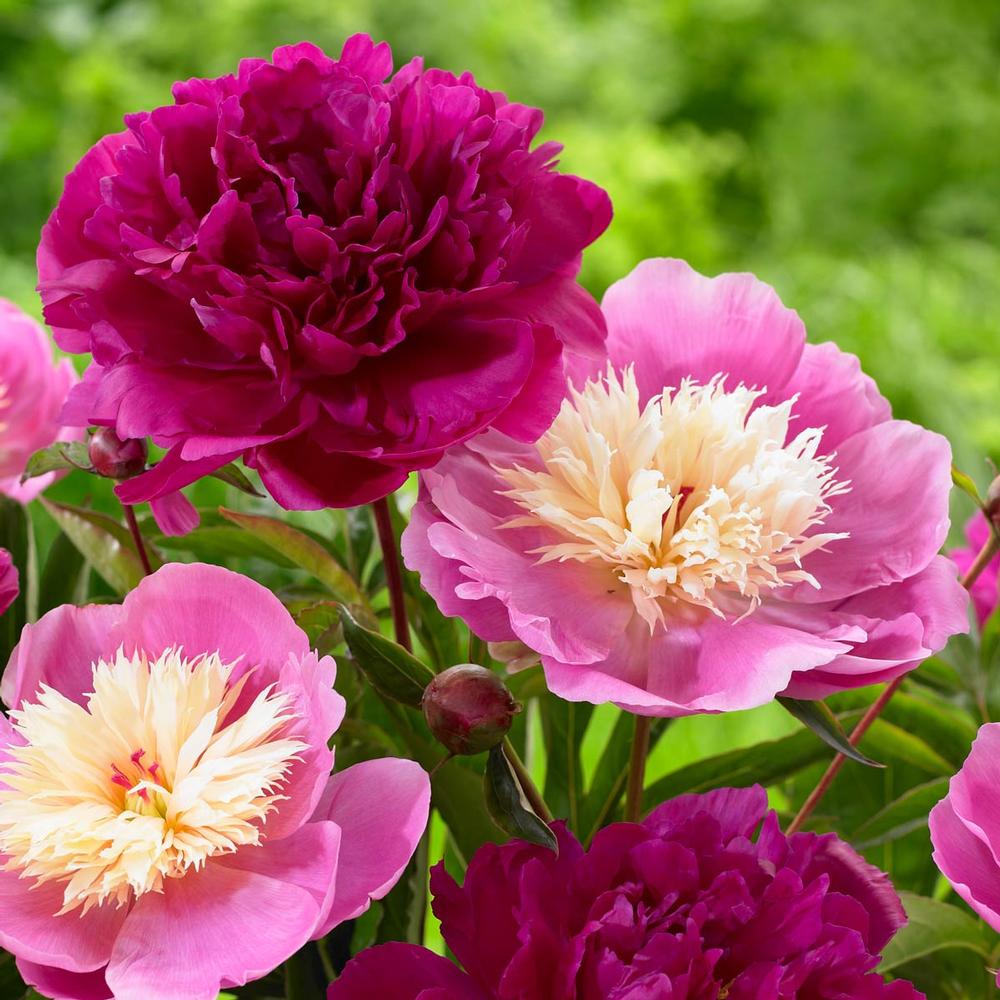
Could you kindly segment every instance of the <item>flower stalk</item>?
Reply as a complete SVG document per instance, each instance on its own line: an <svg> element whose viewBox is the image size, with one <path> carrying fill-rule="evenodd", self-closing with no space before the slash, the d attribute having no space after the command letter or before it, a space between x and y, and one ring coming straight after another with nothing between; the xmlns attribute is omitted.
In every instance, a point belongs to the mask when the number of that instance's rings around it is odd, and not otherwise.
<svg viewBox="0 0 1000 1000"><path fill-rule="evenodd" d="M397 643L409 652L413 652L405 603L405 597L399 553L387 499L384 497L372 503L377 532L383 556L386 580Z"/></svg>
<svg viewBox="0 0 1000 1000"><path fill-rule="evenodd" d="M837 754L819 781L787 828L787 834L798 833L827 792L847 759L843 754ZM906 675L901 675L890 682L861 718L849 736L849 743L856 747L901 686ZM990 535L961 581L963 587L968 591L1000 550L1000 530L992 520Z"/></svg>
<svg viewBox="0 0 1000 1000"><path fill-rule="evenodd" d="M153 572L151 564L141 531L136 518L133 505L128 504L122 504L126 522L132 537L135 548L141 562L145 575L149 575Z"/></svg>
<svg viewBox="0 0 1000 1000"><path fill-rule="evenodd" d="M636 715L635 725L627 788L624 821L637 823L641 817L646 765L649 750L651 721L650 717Z"/></svg>

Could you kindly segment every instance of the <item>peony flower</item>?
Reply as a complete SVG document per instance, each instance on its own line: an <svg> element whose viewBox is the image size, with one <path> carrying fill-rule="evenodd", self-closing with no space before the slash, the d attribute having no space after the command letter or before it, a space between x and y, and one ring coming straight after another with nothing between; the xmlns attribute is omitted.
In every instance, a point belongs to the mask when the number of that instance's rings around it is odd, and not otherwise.
<svg viewBox="0 0 1000 1000"><path fill-rule="evenodd" d="M70 389L78 380L69 360L64 359L56 363L45 331L32 319L11 302L0 298L0 492L25 504L54 481L55 473L34 478L21 485L19 480L31 455L58 440L80 438L80 432L61 427L59 416Z"/></svg>
<svg viewBox="0 0 1000 1000"><path fill-rule="evenodd" d="M560 822L556 827L560 854L519 841L482 847L473 858L460 888L439 864L430 876L435 907L447 945L465 968L465 975L445 959L412 945L386 945L361 952L329 989L328 1000L653 1000L754 1000L799 997L862 1000L914 1000L923 996L904 980L887 983L874 971L882 949L906 919L891 882L834 834L783 834L760 786L679 797L659 807L641 824L614 824L599 832L586 852Z"/></svg>
<svg viewBox="0 0 1000 1000"><path fill-rule="evenodd" d="M680 260L649 260L609 290L604 301L611 366L578 370L553 424L534 446L492 431L455 449L421 477L421 495L402 543L406 560L446 614L462 617L477 635L492 643L521 643L540 655L549 688L566 700L615 703L635 713L667 716L750 708L782 694L806 699L894 678L942 647L950 635L967 630L966 601L951 562L936 554L947 533L951 450L943 437L891 417L889 405L852 357L831 344L806 345L803 325L768 286L747 275L700 276Z"/></svg>
<svg viewBox="0 0 1000 1000"><path fill-rule="evenodd" d="M985 568L972 585L969 591L978 622L982 626L1000 603L1000 556L996 556ZM976 557L989 538L990 529L985 517L978 513L968 521L965 531L969 546L952 550L949 554L958 567L963 575L970 569Z"/></svg>
<svg viewBox="0 0 1000 1000"><path fill-rule="evenodd" d="M7 550L0 548L0 614L4 613L15 601L19 593L19 579L17 567L13 563L11 555Z"/></svg>
<svg viewBox="0 0 1000 1000"><path fill-rule="evenodd" d="M996 764L1000 750L1000 722L982 725L961 770L951 778L948 794L930 813L929 826L935 863L961 898L993 928L1000 931L1000 828L996 806ZM1000 986L1000 972L996 982Z"/></svg>
<svg viewBox="0 0 1000 1000"><path fill-rule="evenodd" d="M66 351L93 353L94 362L66 411L75 422L114 426L120 438L149 437L170 451L155 470L117 488L127 503L161 496L242 455L280 504L291 510L353 505L383 496L401 484L411 470L432 465L446 448L494 424L519 440L532 440L549 424L561 397L563 354L602 354L604 329L598 306L575 282L581 251L607 227L612 209L601 188L555 170L556 143L530 148L543 114L479 87L469 73L458 77L413 61L394 74L389 46L358 34L347 41L338 60L307 43L276 49L272 61L245 59L235 75L176 84L173 105L125 117L126 131L103 138L68 176L64 194L43 232L38 262L47 317Z"/></svg>
<svg viewBox="0 0 1000 1000"><path fill-rule="evenodd" d="M343 718L344 701L332 688L336 664L311 652L305 635L273 594L245 577L214 566L169 564L147 578L118 605L63 606L25 629L0 683L0 695L12 712L0 722L0 946L15 955L22 977L44 995L75 1000L214 1000L219 990L266 974L307 942L363 911L395 883L423 832L429 809L429 779L416 763L390 758L365 762L333 774L328 740Z"/></svg>

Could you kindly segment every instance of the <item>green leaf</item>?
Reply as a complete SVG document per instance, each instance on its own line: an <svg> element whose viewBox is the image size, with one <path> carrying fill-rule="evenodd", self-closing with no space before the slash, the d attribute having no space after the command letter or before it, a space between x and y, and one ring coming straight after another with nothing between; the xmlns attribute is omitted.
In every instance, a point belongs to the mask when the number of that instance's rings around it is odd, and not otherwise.
<svg viewBox="0 0 1000 1000"><path fill-rule="evenodd" d="M183 536L161 536L157 538L157 546L167 550L188 552L203 560L224 564L227 560L235 558L258 558L283 568L293 568L296 564L275 548L248 531L238 527L226 525L222 526L202 526Z"/></svg>
<svg viewBox="0 0 1000 1000"><path fill-rule="evenodd" d="M953 484L964 492L976 503L979 508L983 508L984 504L974 480L968 475L952 464L951 475Z"/></svg>
<svg viewBox="0 0 1000 1000"><path fill-rule="evenodd" d="M367 607L367 600L352 577L321 544L304 532L290 525L269 516L247 514L220 507L219 513L228 520L249 532L295 564L308 572L325 585L337 600L349 605Z"/></svg>
<svg viewBox="0 0 1000 1000"><path fill-rule="evenodd" d="M825 758L829 751L809 731L802 730L784 738L730 751L701 760L669 773L645 789L643 801L644 812L677 795L688 792L702 792L725 786L738 786L756 783L767 785L776 783Z"/></svg>
<svg viewBox="0 0 1000 1000"><path fill-rule="evenodd" d="M884 759L890 758L911 764L930 774L949 776L955 771L952 764L920 737L883 718L878 718L864 736L863 744Z"/></svg>
<svg viewBox="0 0 1000 1000"><path fill-rule="evenodd" d="M510 835L557 851L557 841L549 826L532 810L501 745L497 745L489 751L484 779L484 786L487 808L493 820L499 828Z"/></svg>
<svg viewBox="0 0 1000 1000"><path fill-rule="evenodd" d="M92 471L87 445L83 442L75 441L71 442L58 442L34 453L29 459L21 478L21 483L50 472L72 469L79 469L90 472Z"/></svg>
<svg viewBox="0 0 1000 1000"><path fill-rule="evenodd" d="M87 563L82 553L65 533L60 532L50 547L41 576L39 586L39 615L63 604L81 603L87 595L80 592L81 583L87 578Z"/></svg>
<svg viewBox="0 0 1000 1000"><path fill-rule="evenodd" d="M795 718L804 724L824 742L839 753L852 760L870 767L882 767L885 766L867 757L852 745L836 717L827 705L821 701L808 701L778 696L777 701Z"/></svg>
<svg viewBox="0 0 1000 1000"><path fill-rule="evenodd" d="M257 489L239 466L235 463L230 463L209 474L212 478L217 479L247 494L257 497L262 497L266 495Z"/></svg>
<svg viewBox="0 0 1000 1000"><path fill-rule="evenodd" d="M375 943L399 941L415 944L422 944L427 909L428 837L426 833L421 839L415 852L396 885L381 901L381 915Z"/></svg>
<svg viewBox="0 0 1000 1000"><path fill-rule="evenodd" d="M879 971L883 973L890 972L908 962L947 948L961 948L973 951L988 961L997 938L983 924L964 911L952 905L902 890L899 894L909 921L883 949L883 956Z"/></svg>
<svg viewBox="0 0 1000 1000"><path fill-rule="evenodd" d="M127 529L108 516L94 511L53 502L42 497L40 502L85 558L112 589L123 595L135 587L144 576L144 570ZM155 569L157 564L155 552L149 547L149 555Z"/></svg>
<svg viewBox="0 0 1000 1000"><path fill-rule="evenodd" d="M317 650L320 655L327 655L342 640L340 605L332 601L322 601L309 604L293 612L296 623L307 634L311 647Z"/></svg>
<svg viewBox="0 0 1000 1000"><path fill-rule="evenodd" d="M949 778L941 777L910 788L899 797L885 806L855 830L851 838L853 844L859 850L864 850L901 838L914 830L926 827L929 812L948 792Z"/></svg>
<svg viewBox="0 0 1000 1000"><path fill-rule="evenodd" d="M578 831L580 801L583 796L583 778L580 751L584 733L595 706L585 703L569 702L551 695L540 700L541 716L546 752L546 778L543 797L555 816L566 819L572 830Z"/></svg>
<svg viewBox="0 0 1000 1000"><path fill-rule="evenodd" d="M356 663L371 683L383 696L412 707L419 707L426 686L434 675L430 668L390 639L359 624L348 609L342 606L340 612L345 640Z"/></svg>

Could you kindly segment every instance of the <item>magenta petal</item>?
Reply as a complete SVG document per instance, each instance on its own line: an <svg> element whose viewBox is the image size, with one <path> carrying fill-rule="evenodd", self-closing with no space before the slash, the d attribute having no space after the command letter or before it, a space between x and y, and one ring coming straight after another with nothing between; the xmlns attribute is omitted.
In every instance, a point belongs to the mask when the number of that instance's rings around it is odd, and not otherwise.
<svg viewBox="0 0 1000 1000"><path fill-rule="evenodd" d="M81 973L68 972L57 967L41 965L18 957L16 961L17 968L23 980L43 996L57 998L57 1000L113 1000L112 994L107 984L103 968L91 972Z"/></svg>
<svg viewBox="0 0 1000 1000"><path fill-rule="evenodd" d="M19 586L19 577L17 568L13 563L10 553L4 549L0 549L0 614L4 613L16 599L20 591Z"/></svg>
<svg viewBox="0 0 1000 1000"><path fill-rule="evenodd" d="M223 986L239 986L272 970L304 945L322 916L337 865L339 832L333 824L316 823L272 847L240 849L232 858L213 862L181 879L167 880L162 894L147 893L129 913L114 944L106 975L115 996L168 1000L213 1000Z"/></svg>
<svg viewBox="0 0 1000 1000"><path fill-rule="evenodd" d="M313 819L331 820L343 830L335 900L316 936L323 936L339 923L365 912L373 899L381 899L397 881L413 853L426 827L430 800L430 782L426 773L416 762L391 758L364 761L331 776Z"/></svg>
<svg viewBox="0 0 1000 1000"><path fill-rule="evenodd" d="M786 384L799 362L805 341L805 329L797 314L784 306L772 288L749 274L724 274L711 279L699 274L683 261L660 258L643 261L629 275L609 287L602 304L608 325L608 350L612 361L619 367L635 363L637 380L644 399L661 392L664 387L676 387L685 376L704 383L719 373L728 375L727 385L734 387L739 382L777 392Z"/></svg>
<svg viewBox="0 0 1000 1000"><path fill-rule="evenodd" d="M200 520L197 510L183 494L178 491L152 500L150 504L153 516L158 526L165 536L182 536L187 534L198 526Z"/></svg>
<svg viewBox="0 0 1000 1000"><path fill-rule="evenodd" d="M422 947L394 942L367 949L354 958L328 990L327 1000L432 1000L490 1000L471 978L446 959Z"/></svg>

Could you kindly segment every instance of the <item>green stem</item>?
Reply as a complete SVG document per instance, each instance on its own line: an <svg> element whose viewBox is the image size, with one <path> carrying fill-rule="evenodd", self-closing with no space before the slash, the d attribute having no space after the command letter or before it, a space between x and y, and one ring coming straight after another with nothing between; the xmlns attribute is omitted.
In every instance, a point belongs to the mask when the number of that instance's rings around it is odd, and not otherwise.
<svg viewBox="0 0 1000 1000"><path fill-rule="evenodd" d="M646 765L649 750L651 719L647 716L636 715L635 720L635 728L628 779L625 810L625 822L638 822L641 817Z"/></svg>

